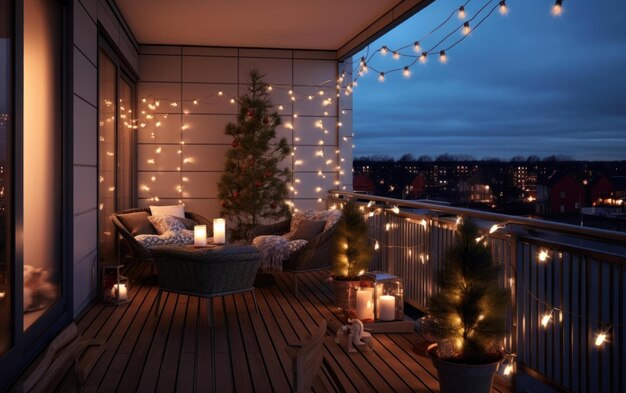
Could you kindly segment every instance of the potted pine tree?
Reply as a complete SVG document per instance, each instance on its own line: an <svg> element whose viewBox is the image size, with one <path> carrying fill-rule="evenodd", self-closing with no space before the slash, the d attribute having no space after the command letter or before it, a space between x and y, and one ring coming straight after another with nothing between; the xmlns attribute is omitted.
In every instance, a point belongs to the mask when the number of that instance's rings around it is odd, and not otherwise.
<svg viewBox="0 0 626 393"><path fill-rule="evenodd" d="M358 286L360 280L359 276L367 270L372 260L373 248L369 243L368 232L368 226L357 205L349 200L342 209L342 217L338 224L337 230L333 239L332 262L332 283L335 300L335 304L347 312L351 309L350 300L356 295L351 291Z"/></svg>
<svg viewBox="0 0 626 393"><path fill-rule="evenodd" d="M439 293L431 297L429 304L429 312L437 323L439 332L438 342L428 347L428 353L438 373L441 391L445 393L468 392L490 392L497 367L503 358L501 347L505 332L505 312L510 303L510 292L498 284L503 265L494 263L492 258L490 248L477 239L479 235L476 225L468 220L463 220L458 226L453 245L447 250L445 266L439 277Z"/></svg>

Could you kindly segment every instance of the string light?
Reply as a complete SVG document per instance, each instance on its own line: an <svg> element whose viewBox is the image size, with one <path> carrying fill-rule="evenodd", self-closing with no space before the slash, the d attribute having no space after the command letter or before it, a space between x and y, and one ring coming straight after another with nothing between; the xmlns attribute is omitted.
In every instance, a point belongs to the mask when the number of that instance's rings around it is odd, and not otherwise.
<svg viewBox="0 0 626 393"><path fill-rule="evenodd" d="M499 11L501 15L507 15L508 13L508 9L505 0L501 0L499 4Z"/></svg>
<svg viewBox="0 0 626 393"><path fill-rule="evenodd" d="M421 49L421 46L419 41L415 41L413 45L413 48L416 53L420 53Z"/></svg>
<svg viewBox="0 0 626 393"><path fill-rule="evenodd" d="M394 60L398 60L400 59L400 55L399 52L395 51L394 51L392 56Z"/></svg>
<svg viewBox="0 0 626 393"><path fill-rule="evenodd" d="M471 30L471 28L469 22L470 21L466 21L463 26L462 33L464 35L466 35L470 34Z"/></svg>
<svg viewBox="0 0 626 393"><path fill-rule="evenodd" d="M405 66L403 69L403 75L405 78L409 78L411 75L411 74L410 70L408 66Z"/></svg>
<svg viewBox="0 0 626 393"><path fill-rule="evenodd" d="M427 52L422 52L419 58L420 63L425 64L427 62L427 58L428 54Z"/></svg>
<svg viewBox="0 0 626 393"><path fill-rule="evenodd" d="M466 18L466 12L464 6L460 6L458 12L458 18L462 20Z"/></svg>
<svg viewBox="0 0 626 393"><path fill-rule="evenodd" d="M553 312L558 309L556 308L552 308L549 312L544 314L541 319L541 325L545 328L547 328L547 326L552 319Z"/></svg>
<svg viewBox="0 0 626 393"><path fill-rule="evenodd" d="M557 16L558 16L562 15L563 11L562 5L563 1L564 0L556 0L555 4L552 8L552 15Z"/></svg>
<svg viewBox="0 0 626 393"><path fill-rule="evenodd" d="M384 82L385 80L385 76L384 72L380 72L378 79L380 82Z"/></svg>
<svg viewBox="0 0 626 393"><path fill-rule="evenodd" d="M443 64L447 63L447 56L445 50L441 50L443 51L440 51L439 61Z"/></svg>
<svg viewBox="0 0 626 393"><path fill-rule="evenodd" d="M388 50L387 46L383 46L380 50L380 54L384 56L387 54L389 50Z"/></svg>
<svg viewBox="0 0 626 393"><path fill-rule="evenodd" d="M548 251L549 250L541 249L538 255L538 260L541 262L546 262L550 257Z"/></svg>

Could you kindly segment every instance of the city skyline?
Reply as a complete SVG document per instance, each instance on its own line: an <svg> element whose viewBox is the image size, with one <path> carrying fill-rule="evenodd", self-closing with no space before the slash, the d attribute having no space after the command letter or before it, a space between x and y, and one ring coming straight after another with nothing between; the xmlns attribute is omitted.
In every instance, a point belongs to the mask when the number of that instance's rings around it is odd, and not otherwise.
<svg viewBox="0 0 626 393"><path fill-rule="evenodd" d="M433 55L426 65L417 64L411 67L412 76L406 80L399 72L387 75L384 82L380 83L374 71L359 79L354 92L354 156L387 155L397 159L405 153L435 157L444 153L471 155L477 158L496 157L507 160L515 156L567 155L576 160L626 160L626 78L622 75L626 65L626 30L621 26L626 4L614 2L602 8L591 2L564 2L564 14L559 17L550 16L551 1L531 2L508 2L509 14L502 17L496 12L462 43L447 52L449 62L443 66ZM438 0L369 46L370 55L384 44L391 49L411 44L443 21L459 3L451 1ZM379 70L401 67L411 60L394 60L389 56L376 55L369 64ZM461 22L454 16L447 25L421 43L428 48ZM469 19L485 2L471 2L466 7ZM454 42L461 34L455 31L450 42Z"/></svg>

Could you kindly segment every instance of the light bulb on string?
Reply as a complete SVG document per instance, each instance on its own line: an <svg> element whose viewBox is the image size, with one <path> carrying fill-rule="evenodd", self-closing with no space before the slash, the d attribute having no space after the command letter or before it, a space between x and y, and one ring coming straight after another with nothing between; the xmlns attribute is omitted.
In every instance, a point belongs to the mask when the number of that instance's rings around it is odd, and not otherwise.
<svg viewBox="0 0 626 393"><path fill-rule="evenodd" d="M464 6L460 6L457 14L458 18L462 20L466 18L466 12Z"/></svg>
<svg viewBox="0 0 626 393"><path fill-rule="evenodd" d="M393 55L393 59L396 60L400 59L400 54L398 53L400 52L394 51L392 57Z"/></svg>
<svg viewBox="0 0 626 393"><path fill-rule="evenodd" d="M382 46L382 48L380 50L380 54L384 56L385 55L387 54L389 50L388 50L387 46Z"/></svg>
<svg viewBox="0 0 626 393"><path fill-rule="evenodd" d="M443 64L447 63L447 56L445 50L441 50L443 51L440 51L439 61Z"/></svg>
<svg viewBox="0 0 626 393"><path fill-rule="evenodd" d="M384 82L385 80L385 76L384 72L380 72L378 79L380 82Z"/></svg>
<svg viewBox="0 0 626 393"><path fill-rule="evenodd" d="M507 15L508 13L508 8L505 1L503 0L499 2L499 11L501 15Z"/></svg>
<svg viewBox="0 0 626 393"><path fill-rule="evenodd" d="M403 69L403 73L402 73L405 78L409 78L411 75L411 74L410 70L408 66L405 66Z"/></svg>
<svg viewBox="0 0 626 393"><path fill-rule="evenodd" d="M552 319L553 312L557 309L556 308L552 308L549 312L544 314L541 319L541 324L545 329L549 323Z"/></svg>
<svg viewBox="0 0 626 393"><path fill-rule="evenodd" d="M471 28L469 23L467 20L463 25L462 34L466 36L471 33Z"/></svg>
<svg viewBox="0 0 626 393"><path fill-rule="evenodd" d="M562 5L563 1L564 0L556 0L555 4L552 8L552 15L557 16L558 16L562 15L563 11Z"/></svg>
<svg viewBox="0 0 626 393"><path fill-rule="evenodd" d="M420 63L425 64L427 62L427 58L428 54L427 52L422 52L419 58Z"/></svg>
<svg viewBox="0 0 626 393"><path fill-rule="evenodd" d="M610 325L606 330L602 330L598 333L594 342L594 343L597 347L601 347L606 341L609 332L612 327L612 325Z"/></svg>
<svg viewBox="0 0 626 393"><path fill-rule="evenodd" d="M421 49L421 45L420 45L419 41L415 41L413 45L413 48L416 53L420 53Z"/></svg>

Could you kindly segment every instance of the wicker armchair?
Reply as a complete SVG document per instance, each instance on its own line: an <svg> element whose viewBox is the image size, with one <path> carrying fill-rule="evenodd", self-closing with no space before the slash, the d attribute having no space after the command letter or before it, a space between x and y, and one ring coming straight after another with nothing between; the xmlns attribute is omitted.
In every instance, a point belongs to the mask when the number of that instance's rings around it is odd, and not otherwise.
<svg viewBox="0 0 626 393"><path fill-rule="evenodd" d="M309 241L305 247L293 253L289 259L283 261L283 271L291 273L294 273L294 291L297 297L298 291L298 273L300 273L330 268L331 263L332 239L336 233L337 225L334 226L321 233ZM284 235L290 231L291 219L269 225L261 225L249 232L248 239L251 243L256 236L273 235Z"/></svg>
<svg viewBox="0 0 626 393"><path fill-rule="evenodd" d="M126 226L123 222L124 218L119 217L128 214L146 212L149 216L151 213L149 208L134 208L114 213L109 217L115 226L120 237L120 247L124 260L153 261L153 257L151 251L140 244L134 237L137 233L133 234L133 229ZM207 225L207 236L212 236L212 222L199 214L191 212L185 212L185 217L201 225Z"/></svg>

